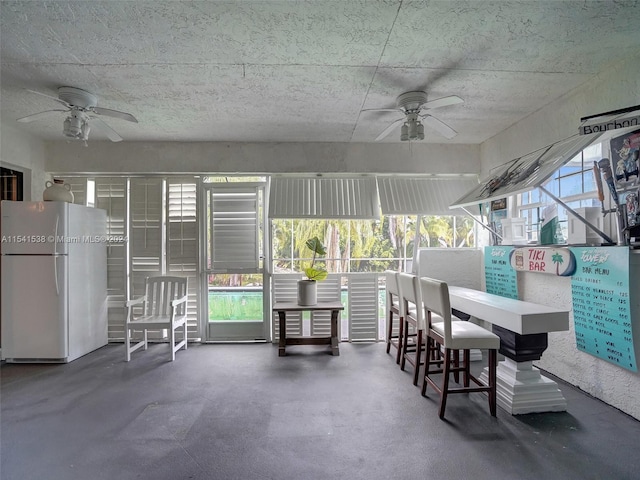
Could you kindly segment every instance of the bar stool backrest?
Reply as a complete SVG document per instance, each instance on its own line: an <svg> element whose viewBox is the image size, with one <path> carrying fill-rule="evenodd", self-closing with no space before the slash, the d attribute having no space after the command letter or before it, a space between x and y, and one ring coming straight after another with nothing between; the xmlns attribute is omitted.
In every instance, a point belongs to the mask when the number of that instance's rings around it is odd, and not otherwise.
<svg viewBox="0 0 640 480"><path fill-rule="evenodd" d="M405 306L405 313L415 318L419 329L424 330L427 328L424 320L422 303L419 284L419 279L416 275L404 273L400 273L398 276L399 287L402 294L403 302L402 302Z"/></svg>
<svg viewBox="0 0 640 480"><path fill-rule="evenodd" d="M387 294L391 294L392 300L397 306L399 311L399 316L404 317L405 312L405 308L404 303L402 299L402 292L399 283L398 279L399 273L391 270L386 270L385 273Z"/></svg>
<svg viewBox="0 0 640 480"><path fill-rule="evenodd" d="M444 320L444 332L445 348L451 343L451 323L452 319L448 286L446 282L426 277L419 278L421 294L421 298L424 305L424 309L436 314Z"/></svg>

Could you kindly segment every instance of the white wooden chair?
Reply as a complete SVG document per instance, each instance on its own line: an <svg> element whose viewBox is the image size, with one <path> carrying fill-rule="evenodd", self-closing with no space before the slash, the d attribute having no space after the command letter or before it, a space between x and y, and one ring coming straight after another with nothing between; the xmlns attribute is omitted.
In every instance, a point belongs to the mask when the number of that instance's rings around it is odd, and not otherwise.
<svg viewBox="0 0 640 480"><path fill-rule="evenodd" d="M175 353L181 348L187 349L187 278L172 276L147 277L146 282L145 295L136 299L127 301L126 306L128 310L125 325L126 362L131 360L131 353L142 347L146 350L148 346L147 330L169 330L171 353L171 361L175 360ZM132 337L134 331L143 331L143 337L141 341L135 342ZM176 345L176 329L183 327L182 339ZM142 314L136 317L133 309L142 305Z"/></svg>

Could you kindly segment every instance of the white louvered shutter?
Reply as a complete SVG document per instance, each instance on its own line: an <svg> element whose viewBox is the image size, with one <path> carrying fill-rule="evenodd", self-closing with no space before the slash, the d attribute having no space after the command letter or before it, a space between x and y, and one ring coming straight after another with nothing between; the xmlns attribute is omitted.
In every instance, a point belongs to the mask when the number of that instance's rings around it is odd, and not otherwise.
<svg viewBox="0 0 640 480"><path fill-rule="evenodd" d="M336 178L314 177L273 177L270 184L269 217L290 219L297 218L378 219L380 214L375 177Z"/></svg>
<svg viewBox="0 0 640 480"><path fill-rule="evenodd" d="M83 205L87 205L87 200L86 196L87 190L87 177L55 177L63 180L65 184L69 185L72 192L74 196L74 204Z"/></svg>
<svg viewBox="0 0 640 480"><path fill-rule="evenodd" d="M108 312L108 336L110 340L115 339L124 339L124 323L126 312L124 305L128 295L128 291L126 283L127 273L127 243L109 243L107 249L107 290ZM107 234L111 237L125 237L127 221L127 178L106 178L102 177L95 180L95 207L105 210L107 214Z"/></svg>
<svg viewBox="0 0 640 480"><path fill-rule="evenodd" d="M350 341L379 341L379 317L378 274L357 274L349 276L348 287L348 292L349 338Z"/></svg>
<svg viewBox="0 0 640 480"><path fill-rule="evenodd" d="M302 278L302 274L277 274L272 276L272 304L280 302L297 303L297 283ZM302 312L287 312L286 317L286 334L299 336L303 334L302 325ZM275 343L279 339L279 317L277 312L273 312L272 331L272 338Z"/></svg>
<svg viewBox="0 0 640 480"><path fill-rule="evenodd" d="M130 185L130 229L129 234L131 290L132 299L145 294L145 277L162 274L163 240L162 218L163 214L163 180L159 178L132 178Z"/></svg>
<svg viewBox="0 0 640 480"><path fill-rule="evenodd" d="M455 177L424 177L424 178L384 176L377 178L381 209L384 215L464 215L463 211L448 208L463 193L473 189L478 185L477 177L473 176Z"/></svg>
<svg viewBox="0 0 640 480"><path fill-rule="evenodd" d="M197 191L198 185L196 179L192 178L183 179L173 178L167 180L167 209L166 236L167 240L166 271L169 275L188 277L188 291L187 316L188 337L192 339L201 338L199 327L198 316L200 284L198 274L198 259L199 237L197 199Z"/></svg>
<svg viewBox="0 0 640 480"><path fill-rule="evenodd" d="M231 184L215 185L210 190L210 234L211 238L210 255L210 269L217 273L238 272L258 272L260 267L259 222L259 187L235 186Z"/></svg>
<svg viewBox="0 0 640 480"><path fill-rule="evenodd" d="M317 282L317 302L339 302L341 299L341 275L337 274L329 274L325 280ZM312 336L330 336L331 332L331 311L315 311L311 313L310 330ZM340 315L337 322L340 327ZM340 332L338 332L338 338L340 338Z"/></svg>

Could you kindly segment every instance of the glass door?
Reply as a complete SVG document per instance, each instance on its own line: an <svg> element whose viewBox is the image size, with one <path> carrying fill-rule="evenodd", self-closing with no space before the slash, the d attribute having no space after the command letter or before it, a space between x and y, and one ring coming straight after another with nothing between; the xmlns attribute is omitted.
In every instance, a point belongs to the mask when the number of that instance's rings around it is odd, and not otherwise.
<svg viewBox="0 0 640 480"><path fill-rule="evenodd" d="M206 340L213 342L263 341L267 339L269 317L265 314L264 273L264 211L263 204L265 184L261 182L231 182L227 183L205 183L206 210L206 266L205 270L206 279L207 317Z"/></svg>

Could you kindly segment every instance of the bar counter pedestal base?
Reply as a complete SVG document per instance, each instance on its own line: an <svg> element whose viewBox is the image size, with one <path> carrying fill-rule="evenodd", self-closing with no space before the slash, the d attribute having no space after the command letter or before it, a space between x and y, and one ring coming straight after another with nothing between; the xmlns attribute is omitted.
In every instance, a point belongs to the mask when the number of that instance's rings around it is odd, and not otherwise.
<svg viewBox="0 0 640 480"><path fill-rule="evenodd" d="M508 358L499 362L497 370L497 404L512 415L542 412L555 412L566 411L567 403L556 382L541 375L540 370L532 365L532 361L518 362ZM486 367L480 375L480 380L486 383L488 379L488 371Z"/></svg>

